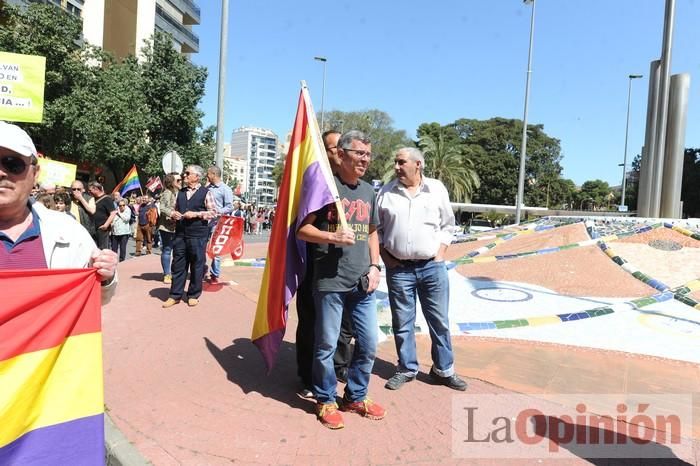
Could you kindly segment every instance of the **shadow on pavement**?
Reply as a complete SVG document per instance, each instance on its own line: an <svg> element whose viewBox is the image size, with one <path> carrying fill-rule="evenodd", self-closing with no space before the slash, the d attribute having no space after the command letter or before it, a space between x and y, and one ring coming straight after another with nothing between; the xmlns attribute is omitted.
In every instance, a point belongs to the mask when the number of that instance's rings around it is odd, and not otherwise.
<svg viewBox="0 0 700 466"><path fill-rule="evenodd" d="M588 425L573 424L555 416L537 415L531 418L535 434L540 437L548 438L553 446L557 448L563 448L597 466L634 466L638 465L671 466L691 465L690 463L678 458L669 447L649 440L640 445L641 440L628 436L621 432L617 432ZM587 434L587 439L596 439L593 444L579 443L575 440L580 432ZM591 457L592 452L595 456L604 456L606 450L610 453L616 453L616 458ZM645 458L635 457L643 452Z"/></svg>
<svg viewBox="0 0 700 466"><path fill-rule="evenodd" d="M163 278L163 273L143 272L145 273L143 273L139 275L132 275L131 278L150 281L155 281L162 282Z"/></svg>
<svg viewBox="0 0 700 466"><path fill-rule="evenodd" d="M396 366L393 364L376 356L372 372L374 374L385 380L387 380L395 374L396 370Z"/></svg>
<svg viewBox="0 0 700 466"><path fill-rule="evenodd" d="M154 288L149 291L149 296L156 298L163 301L167 300L169 296L170 288L167 286L161 286L163 287Z"/></svg>
<svg viewBox="0 0 700 466"><path fill-rule="evenodd" d="M277 363L272 372L268 375L262 358L258 350L248 338L239 338L233 341L231 345L222 349L218 347L208 338L204 337L205 345L215 359L226 372L228 380L237 385L246 393L257 392L266 397L272 398L300 410L310 413L314 413L315 403L311 400L305 400L298 397L296 393L300 386L298 378L294 370L296 366L295 353L295 346L289 342L283 341L279 351Z"/></svg>

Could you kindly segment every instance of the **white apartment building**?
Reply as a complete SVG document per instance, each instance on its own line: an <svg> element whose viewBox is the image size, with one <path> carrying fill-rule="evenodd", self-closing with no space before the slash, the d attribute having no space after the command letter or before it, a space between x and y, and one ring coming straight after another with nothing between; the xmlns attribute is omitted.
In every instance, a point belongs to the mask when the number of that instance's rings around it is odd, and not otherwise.
<svg viewBox="0 0 700 466"><path fill-rule="evenodd" d="M199 38L192 30L192 26L200 23L200 9L194 0L0 0L13 4L20 5L30 3L46 3L55 5L70 13L83 19L83 37L85 41L112 53L120 59L130 54L139 55L145 40L149 39L155 31L167 32L172 36L175 48L184 54L199 52Z"/></svg>
<svg viewBox="0 0 700 466"><path fill-rule="evenodd" d="M242 191L249 202L255 202L259 205L274 205L275 199L276 186L271 173L277 160L277 153L278 139L276 134L270 130L251 127L241 127L233 131L231 142L231 158L245 160L245 191Z"/></svg>

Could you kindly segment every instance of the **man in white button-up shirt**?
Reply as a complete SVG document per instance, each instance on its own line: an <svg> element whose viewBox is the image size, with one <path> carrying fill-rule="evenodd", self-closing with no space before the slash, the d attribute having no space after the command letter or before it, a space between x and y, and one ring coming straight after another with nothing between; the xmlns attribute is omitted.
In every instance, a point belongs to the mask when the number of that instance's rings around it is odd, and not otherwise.
<svg viewBox="0 0 700 466"><path fill-rule="evenodd" d="M417 148L402 148L396 153L394 163L396 179L385 185L378 196L380 250L385 266L392 316L393 333L399 360L396 373L387 381L385 388L394 390L415 379L418 371L418 364L415 339L416 299L417 294L429 328L433 365L429 374L435 382L460 391L466 390L467 384L455 374L448 317L449 297L449 284L444 255L453 237L454 217L446 188L440 181L423 176L424 160L423 154Z"/></svg>

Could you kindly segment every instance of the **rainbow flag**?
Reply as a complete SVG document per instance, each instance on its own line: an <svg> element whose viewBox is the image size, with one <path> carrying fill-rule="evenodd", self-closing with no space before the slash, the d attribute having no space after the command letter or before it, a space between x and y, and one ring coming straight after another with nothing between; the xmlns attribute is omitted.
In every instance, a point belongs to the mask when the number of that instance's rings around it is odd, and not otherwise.
<svg viewBox="0 0 700 466"><path fill-rule="evenodd" d="M296 238L296 232L301 222L311 213L328 204L339 201L337 190L321 140L317 122L306 87L302 86L296 117L282 179L263 277L261 284L251 339L261 352L269 372L273 365L286 329L288 305L295 293L304 275L306 256L306 243Z"/></svg>
<svg viewBox="0 0 700 466"><path fill-rule="evenodd" d="M104 421L100 281L94 269L67 270L37 270L0 270L0 289L5 291L0 309L0 465L104 465Z"/></svg>
<svg viewBox="0 0 700 466"><path fill-rule="evenodd" d="M116 186L112 192L113 193L119 190L121 195L124 196L128 192L132 190L137 189L142 190L136 166L134 164L131 169L127 173L121 182Z"/></svg>

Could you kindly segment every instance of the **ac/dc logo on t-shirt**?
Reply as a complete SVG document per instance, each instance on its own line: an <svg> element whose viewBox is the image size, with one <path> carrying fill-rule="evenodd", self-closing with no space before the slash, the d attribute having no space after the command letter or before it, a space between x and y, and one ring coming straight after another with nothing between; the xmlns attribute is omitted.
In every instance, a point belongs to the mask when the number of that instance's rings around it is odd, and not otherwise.
<svg viewBox="0 0 700 466"><path fill-rule="evenodd" d="M356 200L350 201L344 197L341 201L345 212L346 220L348 222L364 223L369 219L370 215L371 204L368 203L362 200ZM338 223L337 209L334 206L327 211L327 219L329 223Z"/></svg>

